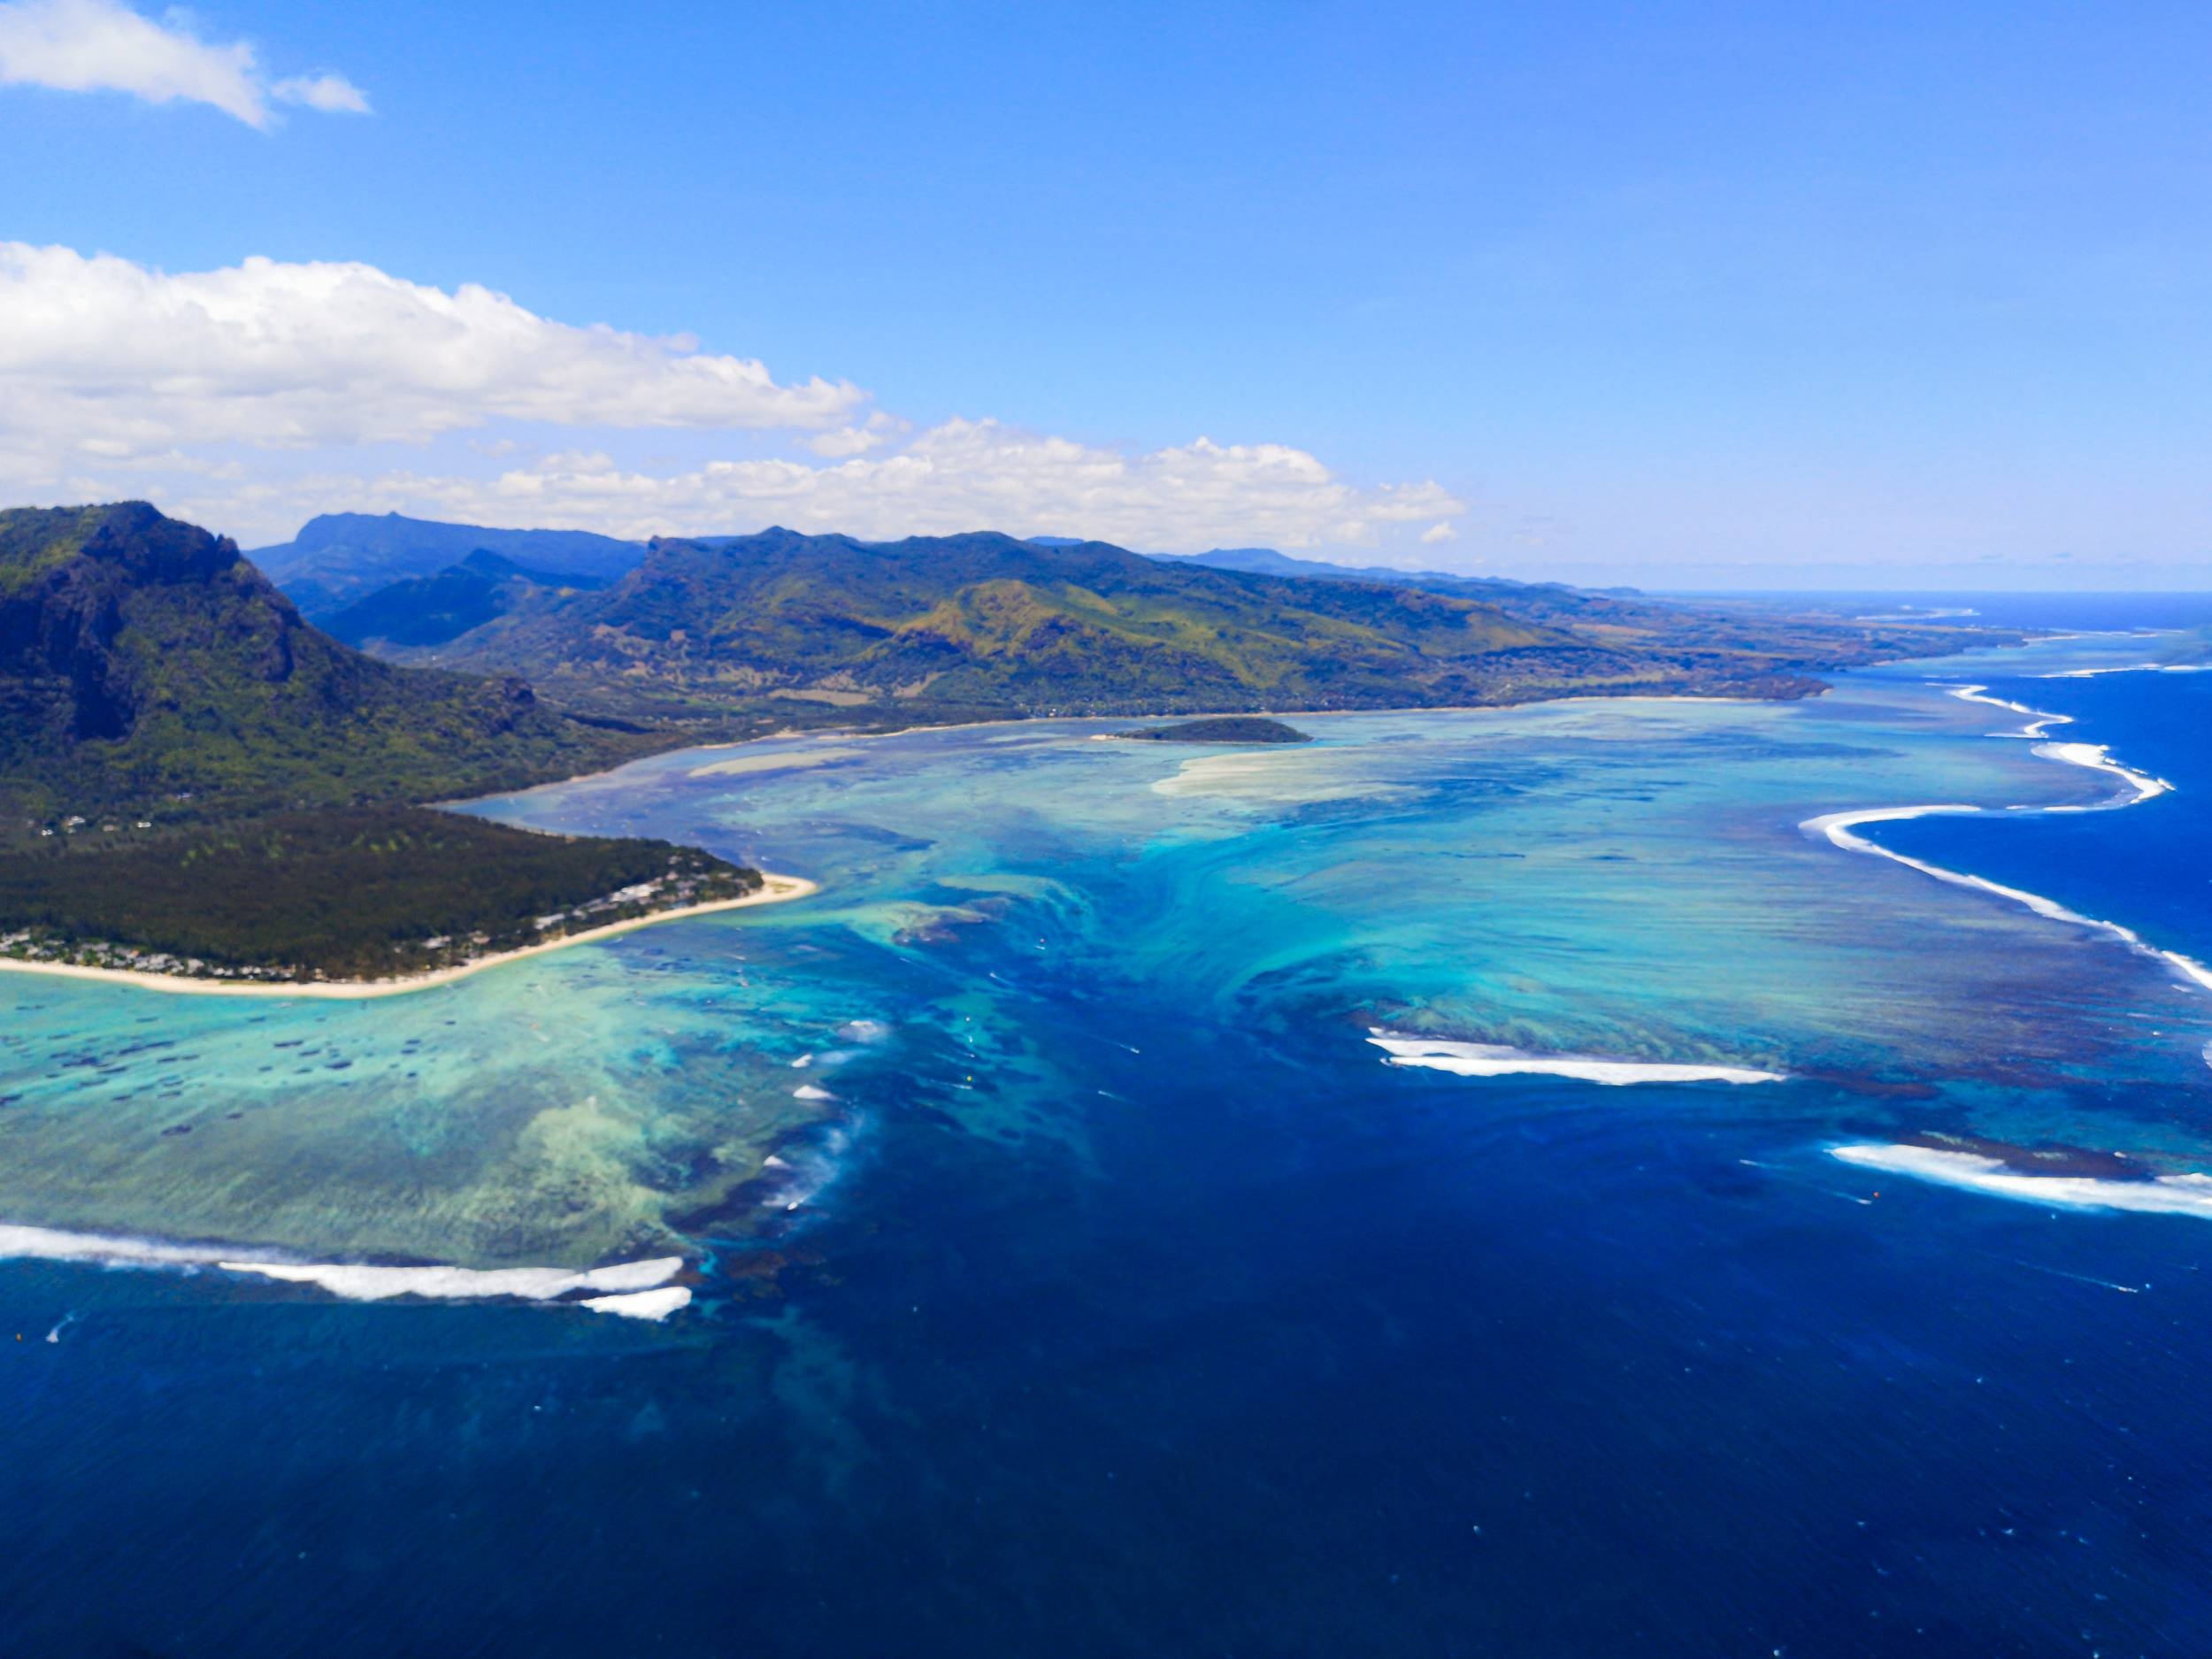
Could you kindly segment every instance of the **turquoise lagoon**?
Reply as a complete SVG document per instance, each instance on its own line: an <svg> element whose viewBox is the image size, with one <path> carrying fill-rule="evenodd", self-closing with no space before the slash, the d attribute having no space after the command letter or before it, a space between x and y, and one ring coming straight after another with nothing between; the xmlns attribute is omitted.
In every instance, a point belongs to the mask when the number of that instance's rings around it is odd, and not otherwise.
<svg viewBox="0 0 2212 1659"><path fill-rule="evenodd" d="M1874 843L1967 871L1986 846L2014 884L2212 958L2212 925L2069 877L2212 786L2212 757L2161 757L2178 790L2124 811L2042 815L2130 798L2123 780L2017 736L2024 717L1957 695L2091 697L2128 678L2034 679L2185 654L2193 640L2096 635L1856 675L1804 703L1595 700L1502 710L1300 717L1310 746L1230 750L1110 741L1122 722L1048 722L692 750L468 809L540 829L669 835L822 884L808 901L657 927L380 1002L227 1001L0 975L0 1222L111 1241L197 1241L197 1257L568 1268L680 1255L697 1298L659 1325L509 1302L356 1303L258 1277L24 1259L0 1266L0 1304L25 1335L0 1426L21 1456L0 1482L24 1651L1058 1651L1927 1652L2177 1651L2210 1631L2197 1514L2212 1431L2183 1400L2204 1314L2199 1219L2080 1207L2135 1172L2212 1170L2212 996L2147 948L1830 841L1809 819L1890 805L1981 806L1985 814L1860 827ZM2089 1185L2029 1205L1833 1156L1910 1142ZM2062 738L2127 749L2124 710L2086 705ZM2027 826L2105 840L2036 864ZM1685 1067L1775 1081L1590 1081ZM122 1535L141 1570L112 1583L99 1540ZM51 1588L101 1580L102 1614ZM2201 682L2139 674L2145 699Z"/></svg>
<svg viewBox="0 0 2212 1659"><path fill-rule="evenodd" d="M1855 679L1816 702L1588 701L1494 711L1310 717L1310 747L1194 750L1105 741L1115 723L1043 723L687 751L471 809L541 830L668 835L821 882L820 896L776 910L675 925L506 966L448 987L359 1003L188 998L0 976L0 1219L48 1227L211 1240L329 1256L570 1266L702 1245L687 1215L744 1235L795 1199L767 1158L794 1138L808 1158L849 1096L833 1074L854 1063L980 1134L1081 1141L1098 1048L1137 1041L1162 1018L1291 1065L1325 1053L1381 1101L1394 1088L1370 1030L1636 1062L1769 1070L1809 1083L1754 1101L1700 1092L1701 1109L1967 1128L2000 1140L2078 1126L2081 1088L2204 1092L2212 1006L2155 964L2026 911L1839 849L1801 826L1819 814L1893 803L2072 806L2112 797L2112 779L1984 734L2017 723L1927 682L2140 657L2141 641L2078 641ZM2202 1149L2164 1098L2149 1110L2104 1101L2096 1139L2193 1158Z"/></svg>

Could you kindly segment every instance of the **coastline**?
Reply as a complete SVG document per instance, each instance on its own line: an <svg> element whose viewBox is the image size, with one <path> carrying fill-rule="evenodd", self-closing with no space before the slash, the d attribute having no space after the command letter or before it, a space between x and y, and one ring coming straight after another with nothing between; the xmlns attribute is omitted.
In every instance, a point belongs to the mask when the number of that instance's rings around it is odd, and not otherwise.
<svg viewBox="0 0 2212 1659"><path fill-rule="evenodd" d="M1075 721L1190 720L1247 716L1287 719L1399 714L1500 712L1565 703L1668 702L1724 703L1794 703L1824 697L1834 687L1824 680L1815 687L1791 696L1633 690L1569 692L1476 704L1412 704L1361 708L1175 710L1142 712L1022 714L980 719L934 722L873 729L838 726L808 728L787 727L753 736L720 741L687 741L653 749L596 770L491 794L423 803L435 810L455 810L488 800L516 799L611 776L640 764L677 754L740 750L759 744L804 740L856 741L896 738L933 732L952 732ZM2014 649L2032 639L2085 637L2089 635L2044 635L2027 630L2018 638L2003 638L1962 649ZM1918 660L1909 656L1880 658L1862 667ZM1938 657L1959 653L1932 650L1920 656ZM1853 672L1846 668L1821 671L1829 674Z"/></svg>
<svg viewBox="0 0 2212 1659"><path fill-rule="evenodd" d="M746 895L664 910L608 924L427 972L386 980L241 982L0 957L0 972L19 972L124 986L174 995L300 999L366 1000L434 988L512 962L620 935L658 924L806 897L818 891L818 883L799 877L763 872L763 887Z"/></svg>

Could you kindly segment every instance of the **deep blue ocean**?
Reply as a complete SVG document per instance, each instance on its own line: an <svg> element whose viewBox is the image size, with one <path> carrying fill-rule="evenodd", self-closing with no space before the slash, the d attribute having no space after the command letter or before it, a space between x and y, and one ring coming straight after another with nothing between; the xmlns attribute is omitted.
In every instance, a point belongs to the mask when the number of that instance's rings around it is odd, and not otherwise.
<svg viewBox="0 0 2212 1659"><path fill-rule="evenodd" d="M1775 757L1787 732L1686 706L1673 750L1582 727L1544 740L1608 769L1566 818L1603 846L1578 876L1604 902L1508 923L1501 900L1452 924L1492 970L1443 987L1448 944L1343 931L1289 948L1297 882L1248 896L1250 870L1334 835L1463 858L1468 881L1565 881L1484 828L1538 786L1526 768L1355 794L1309 783L1296 811L1136 849L1031 820L965 895L884 872L936 832L830 793L779 818L766 780L710 811L672 781L588 796L594 825L642 814L795 869L879 872L868 910L748 933L749 995L810 975L900 1033L847 1067L833 1183L783 1231L725 1240L700 1306L658 1326L516 1304L351 1303L221 1276L0 1262L0 1654L13 1655L2206 1655L2212 1643L2212 1228L2198 1217L2048 1208L1844 1168L1822 1151L1839 1135L1901 1133L1940 1108L2095 1133L2111 1110L2189 1136L2207 1118L2201 1062L2126 1012L2190 999L2128 953L1797 833L1798 808L1698 803L1714 842L1610 827L1718 764L1863 768L1873 726L1813 727L1799 760ZM2033 891L2212 961L2212 674L2009 675L1993 653L1971 677L2176 787L2131 810L1883 825L1881 844ZM1609 1015L1638 1030L1787 1066L1836 1018L1829 1081L1623 1087L1386 1069L1362 1033L1409 1004L1512 1007L1511 1041L1572 1019L1610 981L1590 939L1648 946L1668 883L1749 893L1723 918L1677 909L1689 964L1622 970ZM1979 715L1893 669L1836 695L1909 732L1916 768L1961 757L2070 789L2066 771L1973 734ZM2212 622L2212 601L1970 600L1993 624L2167 630ZM1890 1001L1759 1002L1793 950ZM692 961L673 929L634 935L606 960L642 974ZM1724 1008L1694 995L1734 962L1748 987ZM776 1294L753 1295L742 1268L772 1251ZM56 992L18 1018L78 1019Z"/></svg>

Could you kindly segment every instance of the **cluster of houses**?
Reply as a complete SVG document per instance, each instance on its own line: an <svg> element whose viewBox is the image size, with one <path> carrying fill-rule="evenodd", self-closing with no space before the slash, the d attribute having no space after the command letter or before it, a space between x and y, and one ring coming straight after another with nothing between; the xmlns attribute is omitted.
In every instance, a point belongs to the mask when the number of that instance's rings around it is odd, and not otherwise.
<svg viewBox="0 0 2212 1659"><path fill-rule="evenodd" d="M0 935L0 955L17 960L65 965L196 978L279 982L295 977L281 969L253 966L236 967L206 963L199 958L102 941L83 942L59 940L37 930L19 930Z"/></svg>

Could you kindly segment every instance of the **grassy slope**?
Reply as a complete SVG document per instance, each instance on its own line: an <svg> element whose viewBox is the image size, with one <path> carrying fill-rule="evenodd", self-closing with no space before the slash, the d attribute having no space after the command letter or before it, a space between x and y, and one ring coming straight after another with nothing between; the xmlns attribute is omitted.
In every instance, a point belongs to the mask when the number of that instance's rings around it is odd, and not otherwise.
<svg viewBox="0 0 2212 1659"><path fill-rule="evenodd" d="M1047 549L988 534L874 544L776 530L724 544L655 543L643 565L604 592L569 596L494 622L411 660L526 673L564 698L607 710L695 717L810 699L859 724L1063 712L1125 713L1499 703L1557 695L1659 690L1768 695L1802 695L1819 669L1957 643L1955 633L1728 617L1563 590L1504 588L1480 599L1403 586L1295 580L1158 563L1098 542Z"/></svg>

